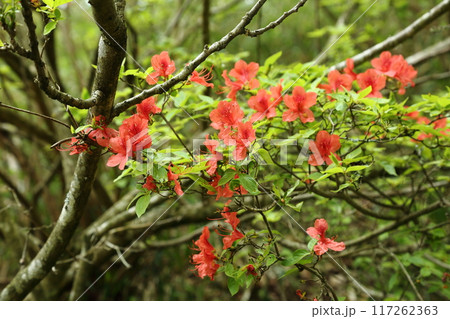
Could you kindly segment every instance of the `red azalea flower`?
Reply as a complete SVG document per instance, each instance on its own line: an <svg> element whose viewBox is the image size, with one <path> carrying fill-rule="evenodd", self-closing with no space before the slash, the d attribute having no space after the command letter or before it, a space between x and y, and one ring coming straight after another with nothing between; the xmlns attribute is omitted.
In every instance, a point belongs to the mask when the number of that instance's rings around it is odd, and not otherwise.
<svg viewBox="0 0 450 319"><path fill-rule="evenodd" d="M151 137L148 133L148 119L142 118L138 113L125 120L119 128L119 135L109 140L110 151L117 154L112 155L108 160L107 166L112 167L119 165L119 169L123 170L128 159L135 156L137 151L139 152L150 147L152 143Z"/></svg>
<svg viewBox="0 0 450 319"><path fill-rule="evenodd" d="M338 70L334 70L329 72L328 76L328 80L329 84L320 84L318 87L325 90L327 94L346 90L351 90L353 80L351 76L347 74L341 74Z"/></svg>
<svg viewBox="0 0 450 319"><path fill-rule="evenodd" d="M249 89L256 89L259 85L259 81L255 77L259 69L259 64L254 62L247 64L244 60L240 60L235 63L234 69L230 70L229 75L235 78L237 81L231 81L227 74L226 70L223 71L222 76L225 80L225 85L231 90L227 96L227 97L233 100L235 100L237 92L245 87Z"/></svg>
<svg viewBox="0 0 450 319"><path fill-rule="evenodd" d="M214 191L209 190L208 189L207 194L212 195L217 194L216 199L216 201L223 197L225 198L229 198L233 196L234 195L233 191L229 188L229 183L224 184L226 185L218 186L218 184L221 178L221 175L216 174L212 179L210 183L210 187L211 186L216 190Z"/></svg>
<svg viewBox="0 0 450 319"><path fill-rule="evenodd" d="M225 250L231 247L235 241L244 237L244 235L240 232L237 230L233 230L231 234L224 237L223 240L223 249Z"/></svg>
<svg viewBox="0 0 450 319"><path fill-rule="evenodd" d="M259 82L255 78L257 73L259 69L259 64L251 61L248 65L244 60L240 60L235 63L234 69L230 70L229 74L239 81L248 85L251 90L259 86Z"/></svg>
<svg viewBox="0 0 450 319"><path fill-rule="evenodd" d="M407 62L403 57L404 56L398 56L398 57L394 63L393 67L396 72L395 76L393 77L396 79L400 82L400 85L398 93L402 95L405 93L405 88L409 83L413 88L416 84L412 81L417 75L417 71L409 64Z"/></svg>
<svg viewBox="0 0 450 319"><path fill-rule="evenodd" d="M317 166L322 165L325 161L329 166L332 162L329 156L333 153L338 160L341 160L339 156L335 153L340 147L339 135L331 135L326 131L322 131L317 132L316 141L309 141L309 147L313 154L310 157L308 161L309 165Z"/></svg>
<svg viewBox="0 0 450 319"><path fill-rule="evenodd" d="M318 240L317 244L314 246L314 250L315 254L319 256L324 254L329 249L336 251L341 251L345 249L345 244L342 242L335 242L333 238L326 238L324 233L328 230L328 225L325 219L316 219L313 227L309 227L306 231L310 237Z"/></svg>
<svg viewBox="0 0 450 319"><path fill-rule="evenodd" d="M288 122L295 121L298 117L303 122L301 123L314 122L314 115L309 108L316 103L317 94L313 92L305 92L304 87L298 86L294 88L292 96L288 95L284 96L284 102L289 109L283 113L282 117L283 121Z"/></svg>
<svg viewBox="0 0 450 319"><path fill-rule="evenodd" d="M108 128L106 123L106 119L103 115L99 115L94 118L94 129L87 129L86 132L88 133L88 137L99 145L103 147L108 147L110 138L112 138L118 136L118 132L112 128Z"/></svg>
<svg viewBox="0 0 450 319"><path fill-rule="evenodd" d="M154 55L151 59L151 64L154 70L154 71L146 77L147 84L153 85L157 83L159 75L166 78L170 75L175 71L175 64L173 60L171 60L167 51L163 51L160 55Z"/></svg>
<svg viewBox="0 0 450 319"><path fill-rule="evenodd" d="M138 113L143 119L148 120L150 115L156 114L161 112L161 110L156 104L156 98L152 96L142 101L141 103L137 104L137 115Z"/></svg>
<svg viewBox="0 0 450 319"><path fill-rule="evenodd" d="M413 81L417 74L417 71L406 61L402 55L396 55L392 56L390 52L386 51L381 53L380 58L374 58L371 62L374 67L378 72L387 76L392 77L396 79L400 82L400 87L398 93L403 95L405 92L405 86L409 84L412 86L416 85Z"/></svg>
<svg viewBox="0 0 450 319"><path fill-rule="evenodd" d="M244 112L242 110L239 106L237 102L233 101L220 101L217 108L210 113L211 126L214 128L222 131L226 128L231 128L237 127L238 123L242 120L244 116Z"/></svg>
<svg viewBox="0 0 450 319"><path fill-rule="evenodd" d="M253 265L249 264L248 266L247 264L246 270L247 268L247 273L253 275L253 276L257 276L258 275L255 270L255 267Z"/></svg>
<svg viewBox="0 0 450 319"><path fill-rule="evenodd" d="M127 140L120 136L116 136L118 137L111 138L109 142L109 147L111 151L116 154L111 155L106 164L108 167L112 167L119 166L119 170L123 170L127 162L129 157L132 157L132 152L131 147L127 147Z"/></svg>
<svg viewBox="0 0 450 319"><path fill-rule="evenodd" d="M174 174L172 171L172 164L170 164L168 168L168 180L170 181L174 181L175 185L174 190L176 194L180 196L184 194L184 193L182 190L180 182L178 180L180 174Z"/></svg>
<svg viewBox="0 0 450 319"><path fill-rule="evenodd" d="M66 148L58 147L57 149L60 151L70 151L69 155L80 154L89 149L89 147L83 140L79 139L76 137L72 137L70 142L67 142L63 144L64 146L65 144Z"/></svg>
<svg viewBox="0 0 450 319"><path fill-rule="evenodd" d="M207 158L208 160L206 164L208 168L205 172L211 176L215 174L217 169L217 163L218 161L223 159L223 157L221 153L215 150L219 144L219 141L215 140L211 140L209 139L209 135L206 135L204 144L210 152L212 154Z"/></svg>
<svg viewBox="0 0 450 319"><path fill-rule="evenodd" d="M252 126L252 122L248 122L244 123L239 123L238 128L236 142L236 147L233 153L235 160L244 160L247 155L247 149L256 138L255 131Z"/></svg>
<svg viewBox="0 0 450 319"><path fill-rule="evenodd" d="M127 139L127 143L131 143L133 151L136 151L136 147L140 150L146 149L150 147L152 142L151 138L148 134L148 119L143 118L138 114L136 114L124 120L119 128L119 135Z"/></svg>
<svg viewBox="0 0 450 319"><path fill-rule="evenodd" d="M447 124L447 118L442 118L435 121L434 120L433 127L435 129L439 129L446 128ZM442 132L442 134L447 135L446 132L448 132L449 129L445 130L447 131Z"/></svg>
<svg viewBox="0 0 450 319"><path fill-rule="evenodd" d="M157 187L155 183L154 182L154 178L150 175L148 176L147 176L145 184L143 184L143 188L144 188L150 191L157 189Z"/></svg>
<svg viewBox="0 0 450 319"><path fill-rule="evenodd" d="M90 139L94 140L97 144L103 147L108 147L110 139L119 135L119 132L111 128L105 127L101 127L103 128L98 128L94 130L91 130L88 135Z"/></svg>
<svg viewBox="0 0 450 319"><path fill-rule="evenodd" d="M379 58L375 58L371 60L371 63L374 68L380 73L393 78L396 73L396 70L392 67L396 59L394 55L394 58L389 51L386 51L382 52Z"/></svg>
<svg viewBox="0 0 450 319"><path fill-rule="evenodd" d="M237 226L240 222L239 218L237 216L237 212L227 212L229 211L220 214L225 218L225 223L227 223L231 225L233 230L236 229ZM229 210L228 206L227 209L228 210Z"/></svg>
<svg viewBox="0 0 450 319"><path fill-rule="evenodd" d="M224 250L230 248L235 241L244 237L242 233L237 230L237 225L238 225L240 221L237 217L237 212L226 212L220 214L225 218L225 222L231 225L233 230L232 231L230 235L228 235L224 236L223 241L223 248Z"/></svg>
<svg viewBox="0 0 450 319"><path fill-rule="evenodd" d="M195 82L206 87L214 87L214 85L213 83L209 83L206 81L210 81L212 78L211 71L210 69L209 73L207 69L203 69L199 72L198 72L194 70L192 74L189 79L189 82Z"/></svg>
<svg viewBox="0 0 450 319"><path fill-rule="evenodd" d="M203 278L206 276L210 277L211 280L214 280L214 275L220 266L215 263L214 247L210 244L208 240L210 236L210 232L208 227L204 226L201 237L194 243L197 246L200 253L192 256L193 263L196 264L195 268L197 269L199 277Z"/></svg>
<svg viewBox="0 0 450 319"><path fill-rule="evenodd" d="M266 118L268 119L276 117L276 107L281 101L281 94L282 88L281 84L277 86L270 89L271 93L267 92L268 91L262 89L258 91L257 95L250 97L248 101L248 105L253 109L257 111L257 113L253 114L250 121L253 122Z"/></svg>
<svg viewBox="0 0 450 319"><path fill-rule="evenodd" d="M381 75L374 69L369 69L365 72L357 75L357 82L360 87L362 90L370 86L372 87L371 93L366 96L369 97L382 98L382 94L379 91L385 87L386 82L386 78L382 75Z"/></svg>
<svg viewBox="0 0 450 319"><path fill-rule="evenodd" d="M353 59L352 59L348 58L350 59L346 59L346 66L343 71L344 71L345 74L349 75L352 79L352 81L356 80L357 74L353 71L354 67L354 63Z"/></svg>
<svg viewBox="0 0 450 319"><path fill-rule="evenodd" d="M414 111L406 114L404 115L408 117L411 119L417 120L420 116L420 112L418 111ZM404 106L404 108L408 108L408 106Z"/></svg>

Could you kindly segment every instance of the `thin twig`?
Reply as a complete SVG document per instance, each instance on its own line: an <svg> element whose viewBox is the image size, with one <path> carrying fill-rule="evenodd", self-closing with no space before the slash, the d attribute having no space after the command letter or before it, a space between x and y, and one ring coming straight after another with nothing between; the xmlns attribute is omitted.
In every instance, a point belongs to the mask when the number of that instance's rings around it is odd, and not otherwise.
<svg viewBox="0 0 450 319"><path fill-rule="evenodd" d="M402 263L395 254L388 250L384 248L380 245L381 250L382 249L392 257L400 267L402 271L407 279L413 290L420 301L424 301L423 297L422 296L417 289L411 277Z"/></svg>
<svg viewBox="0 0 450 319"><path fill-rule="evenodd" d="M25 113L37 116L45 119L50 120L57 123L62 125L70 129L70 126L67 124L54 118L38 113L23 109L8 105L1 102L0 103L0 107L2 107Z"/></svg>
<svg viewBox="0 0 450 319"><path fill-rule="evenodd" d="M308 1L306 0L301 0L293 7L289 10L283 13L277 20L273 21L266 26L265 27L254 30L250 30L246 29L245 34L246 35L252 37L256 37L262 34L271 29L273 29L279 25L288 17L294 13L298 12L298 10Z"/></svg>

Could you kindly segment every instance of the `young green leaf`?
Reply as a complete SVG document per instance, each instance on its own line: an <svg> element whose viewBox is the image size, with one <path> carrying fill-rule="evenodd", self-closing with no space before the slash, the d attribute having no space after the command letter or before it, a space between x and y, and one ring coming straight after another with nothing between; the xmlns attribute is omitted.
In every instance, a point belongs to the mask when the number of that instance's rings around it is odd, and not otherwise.
<svg viewBox="0 0 450 319"><path fill-rule="evenodd" d="M231 295L233 296L238 292L240 287L238 282L235 278L231 277L229 277L228 280L228 288L230 292Z"/></svg>
<svg viewBox="0 0 450 319"><path fill-rule="evenodd" d="M53 31L56 27L57 21L52 20L52 21L49 22L45 25L43 34L46 35L47 35Z"/></svg>
<svg viewBox="0 0 450 319"><path fill-rule="evenodd" d="M285 266L289 266L293 265L297 263L304 258L311 254L311 252L307 250L303 249L299 249L295 251L294 252L294 253L288 258L282 262L282 265Z"/></svg>
<svg viewBox="0 0 450 319"><path fill-rule="evenodd" d="M221 178L218 184L218 186L220 186L224 185L230 181L232 179L233 179L236 174L236 171L232 169L227 169Z"/></svg>
<svg viewBox="0 0 450 319"><path fill-rule="evenodd" d="M136 204L136 215L139 217L141 217L146 211L150 203L151 195L149 194L147 194L139 198Z"/></svg>
<svg viewBox="0 0 450 319"><path fill-rule="evenodd" d="M240 174L239 176L239 180L241 184L250 194L254 195L259 193L258 189L258 185L255 179L252 177L246 174Z"/></svg>

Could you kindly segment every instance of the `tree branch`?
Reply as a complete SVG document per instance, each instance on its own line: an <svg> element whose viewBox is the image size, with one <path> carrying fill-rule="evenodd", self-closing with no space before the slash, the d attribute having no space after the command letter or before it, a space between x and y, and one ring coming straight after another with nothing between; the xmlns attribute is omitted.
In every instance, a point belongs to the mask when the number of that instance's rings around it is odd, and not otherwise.
<svg viewBox="0 0 450 319"><path fill-rule="evenodd" d="M0 300L20 300L26 297L29 292L46 276L65 249L77 226L82 214L89 195L101 150L100 149L93 153L84 153L80 155L71 185L60 216L52 232L44 245L32 261L16 275L6 288L0 293Z"/></svg>
<svg viewBox="0 0 450 319"><path fill-rule="evenodd" d="M435 57L449 52L450 50L450 37L448 37L448 38L433 45L406 58L406 61L410 64L414 66L418 65L430 59Z"/></svg>
<svg viewBox="0 0 450 319"><path fill-rule="evenodd" d="M101 149L96 149L90 152L84 152L79 156L72 181L63 206L61 214L53 230L45 244L29 265L20 271L0 294L0 300L16 300L25 298L30 291L47 275L67 246L77 226L85 207L93 184L98 163L101 153ZM99 47L99 56L93 90L102 92L104 98L94 107L92 115L109 115L113 105L121 63L124 57L124 52L122 48L126 46L126 26L123 18L124 0L91 0L95 19L102 30ZM39 56L38 45L35 31L35 27L28 4L23 4L23 12L30 34L30 43L39 77L45 76L43 63Z"/></svg>
<svg viewBox="0 0 450 319"><path fill-rule="evenodd" d="M66 93L59 90L49 83L50 81L46 74L46 66L40 55L38 41L36 35L36 26L33 20L32 13L29 2L22 1L22 13L29 32L29 39L31 51L30 56L34 63L38 74L37 81L40 87L49 97L66 105L70 105L82 109L87 109L95 105L102 96L102 91L95 91L93 95L90 99L85 100L73 97Z"/></svg>
<svg viewBox="0 0 450 319"><path fill-rule="evenodd" d="M420 216L428 214L432 212L441 207L449 207L447 206L443 206L439 200L429 206L412 214L407 215L392 223L388 225L382 227L372 232L360 237L346 242L346 247L349 247L369 241L374 238L382 234L397 228Z"/></svg>
<svg viewBox="0 0 450 319"><path fill-rule="evenodd" d="M128 109L128 108L141 102L148 97L159 94L165 93L178 83L187 79L195 69L198 66L207 59L210 55L223 49L235 38L240 35L246 34L246 27L252 20L267 0L259 0L242 18L238 24L227 34L219 40L209 46L205 46L204 50L195 58L189 63L177 74L166 82L143 91L139 94L122 102L119 103L114 107L113 116L117 116Z"/></svg>
<svg viewBox="0 0 450 319"><path fill-rule="evenodd" d="M0 101L0 107L2 107L13 110L29 114L37 116L51 121L55 122L64 126L70 129L70 126L67 124L54 118L38 113L23 109L15 107L5 104Z"/></svg>
<svg viewBox="0 0 450 319"><path fill-rule="evenodd" d="M403 30L370 48L352 57L355 66L356 66L374 57L383 51L391 49L399 44L412 37L426 26L442 15L448 12L450 5L450 0L444 0L434 7ZM346 62L343 61L331 67L330 69L336 69L340 70L346 67Z"/></svg>
<svg viewBox="0 0 450 319"><path fill-rule="evenodd" d="M266 26L265 27L254 30L250 30L246 29L245 34L246 35L252 37L256 37L262 34L271 29L273 29L282 23L286 18L294 13L298 12L298 10L308 1L306 0L301 0L293 7L289 10L283 13L277 20L273 21Z"/></svg>

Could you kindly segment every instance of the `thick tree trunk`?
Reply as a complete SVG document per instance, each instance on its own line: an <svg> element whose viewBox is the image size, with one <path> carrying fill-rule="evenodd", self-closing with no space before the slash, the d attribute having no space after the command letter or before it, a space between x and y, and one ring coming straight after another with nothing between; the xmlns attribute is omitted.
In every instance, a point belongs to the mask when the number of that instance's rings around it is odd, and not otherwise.
<svg viewBox="0 0 450 319"><path fill-rule="evenodd" d="M76 229L82 215L95 179L95 175L101 151L97 149L89 153L86 152L80 155L75 169L73 178L62 209L61 214L52 232L47 241L32 261L16 275L10 283L0 294L0 300L17 300L24 299L34 288L51 270L69 243ZM125 55L126 39L126 28L123 15L125 0L91 0L90 3L93 7L94 17L102 32L98 52L98 62L94 84L92 92L100 92L100 97L91 111L91 116L102 115L110 118L117 86L120 67ZM31 9L25 7L24 12Z"/></svg>

